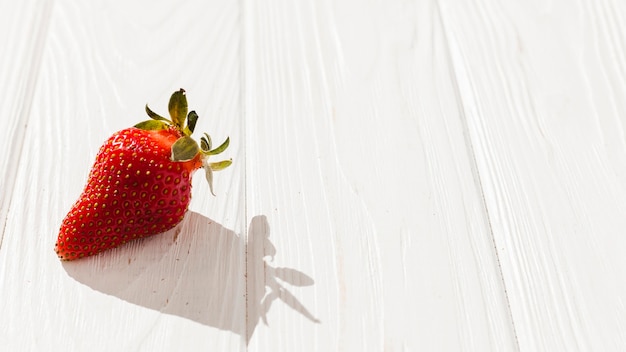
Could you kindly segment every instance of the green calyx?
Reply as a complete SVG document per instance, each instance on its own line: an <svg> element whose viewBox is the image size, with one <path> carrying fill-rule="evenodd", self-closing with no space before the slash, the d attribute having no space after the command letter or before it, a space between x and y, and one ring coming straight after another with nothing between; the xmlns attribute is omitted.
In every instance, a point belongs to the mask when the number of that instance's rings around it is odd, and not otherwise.
<svg viewBox="0 0 626 352"><path fill-rule="evenodd" d="M185 90L182 88L172 94L168 105L169 114L171 119L163 117L152 111L146 103L145 108L146 112L151 119L138 123L133 127L145 130L161 130L175 127L183 135L171 146L171 155L170 160L178 162L183 162L192 160L200 153L202 156L202 163L211 192L214 196L212 184L212 172L221 170L231 165L233 160L225 160L217 162L208 162L209 156L219 154L226 150L229 144L229 138L216 148L212 148L211 138L208 134L204 133L199 145L191 136L195 128L198 116L195 111L188 112L188 106L185 94Z"/></svg>

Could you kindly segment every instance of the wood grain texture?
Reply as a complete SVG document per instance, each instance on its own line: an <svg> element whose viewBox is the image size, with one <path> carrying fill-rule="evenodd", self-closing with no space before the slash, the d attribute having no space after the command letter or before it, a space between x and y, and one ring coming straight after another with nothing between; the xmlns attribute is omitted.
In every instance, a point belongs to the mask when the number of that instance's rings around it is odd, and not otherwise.
<svg viewBox="0 0 626 352"><path fill-rule="evenodd" d="M39 71L41 59L51 15L51 5L49 1L38 1L25 1L15 8L8 2L0 2L0 11L3 15L0 24L0 47L3 53L0 57L0 80L3 84L2 95L0 102L0 114L3 127L0 130L0 147L2 151L0 158L0 247L2 242L7 214L12 197L16 175L17 167L23 146L25 142L24 135L29 122L33 96Z"/></svg>
<svg viewBox="0 0 626 352"><path fill-rule="evenodd" d="M624 29L626 5L616 0L535 2L482 0L340 1L126 1L34 0L0 4L0 69L1 89L0 174L0 346L9 350L134 351L460 351L618 351L626 349L624 308L626 261L623 256L625 149L626 82ZM209 132L217 140L230 135L233 166L216 175L216 197L211 196L200 174L194 181L194 197L184 223L172 230L86 260L61 264L52 250L61 220L81 191L97 149L109 135L144 118L143 104L164 112L170 93L181 87L186 88L190 105L201 115L196 130Z"/></svg>
<svg viewBox="0 0 626 352"><path fill-rule="evenodd" d="M623 254L625 217L624 160L624 47L622 22L626 9L622 1L585 1L574 6L569 2L499 2L486 0L468 2L442 1L443 14L472 142L507 287L520 349L528 351L555 351L622 350L626 348L624 331L626 286L623 280L626 264Z"/></svg>
<svg viewBox="0 0 626 352"><path fill-rule="evenodd" d="M459 103L453 83L442 30L435 8L425 2L361 4L346 1L299 3L287 1L251 2L246 41L247 172L248 188L256 191L248 197L248 214L265 214L272 227L272 241L277 249L276 264L297 268L311 275L316 283L310 291L302 290L302 303L322 322L314 325L302 313L294 326L294 311L273 309L268 314L269 327L259 325L262 332L250 346L250 350L402 350L510 350L516 347L485 213L463 133Z"/></svg>
<svg viewBox="0 0 626 352"><path fill-rule="evenodd" d="M243 132L240 97L239 10L236 3L228 4L199 2L183 4L168 2L157 3L57 1L53 6L27 129L23 136L25 142L17 167L12 199L0 254L0 269L3 287L0 308L6 315L0 321L0 345L15 350L125 351L130 350L200 350L212 346L219 350L239 350L245 335L245 234ZM160 236L135 243L95 258L62 265L54 254L53 247L61 219L81 192L87 173L100 144L112 133L145 118L143 107L146 102L156 111L166 111L169 94L180 87L187 89L189 102L201 115L196 130L209 132L218 140L230 135L234 142L227 155L239 162L216 177L216 197L209 196L208 187L200 182L195 182L191 211L181 226Z"/></svg>

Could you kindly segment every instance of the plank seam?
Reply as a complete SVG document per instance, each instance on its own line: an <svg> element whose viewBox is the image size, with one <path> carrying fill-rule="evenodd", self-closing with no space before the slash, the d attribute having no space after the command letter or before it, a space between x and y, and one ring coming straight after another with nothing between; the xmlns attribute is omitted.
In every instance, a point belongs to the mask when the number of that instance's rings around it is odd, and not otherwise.
<svg viewBox="0 0 626 352"><path fill-rule="evenodd" d="M459 102L459 112L463 130L463 134L471 162L470 166L480 194L483 209L486 215L489 232L493 246L495 257L498 267L498 271L503 288L509 317L516 346L518 352L520 349L520 345L514 318L512 313L511 304L503 272L496 239L493 231L492 222L484 191L483 183L481 177L471 136L469 130L468 121L466 111L466 103L461 92L458 78L465 75L460 74L460 69L452 56L452 44L449 38L444 17L441 10L439 0L434 0L436 16L438 17L441 25L443 36L443 40L447 56L448 62L453 71L450 74L456 97Z"/></svg>
<svg viewBox="0 0 626 352"><path fill-rule="evenodd" d="M242 122L241 126L243 139L242 144L243 168L243 192L244 220L242 237L244 240L244 263L245 267L244 271L245 303L245 311L244 334L242 338L241 350L248 351L248 345L250 337L249 316L249 309L250 305L249 301L248 258L249 253L248 240L248 233L249 229L248 218L248 180L247 171L248 167L247 146L248 135L247 112L247 59L246 55L247 37L247 33L249 29L248 18L248 13L250 5L248 0L239 0L240 18L240 41L239 45L240 65L239 69L240 79L239 91L240 97L240 117Z"/></svg>

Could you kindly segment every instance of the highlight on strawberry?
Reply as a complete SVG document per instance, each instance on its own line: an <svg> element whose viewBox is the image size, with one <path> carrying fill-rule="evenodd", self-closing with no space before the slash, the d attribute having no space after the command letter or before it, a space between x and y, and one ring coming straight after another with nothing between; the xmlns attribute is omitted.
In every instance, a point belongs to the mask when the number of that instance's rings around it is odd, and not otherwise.
<svg viewBox="0 0 626 352"><path fill-rule="evenodd" d="M198 116L195 111L189 112L184 89L172 93L168 106L170 119L158 115L146 105L145 109L150 119L115 133L102 145L89 174L87 183L82 193L62 222L55 248L56 253L61 260L72 260L95 255L105 250L117 247L133 240L162 233L173 228L182 221L187 211L191 198L192 174L203 167L210 191L213 195L213 171L221 170L231 165L232 159L209 163L209 157L223 152L229 146L229 138L214 149L210 136L205 133L198 142L192 138Z"/></svg>

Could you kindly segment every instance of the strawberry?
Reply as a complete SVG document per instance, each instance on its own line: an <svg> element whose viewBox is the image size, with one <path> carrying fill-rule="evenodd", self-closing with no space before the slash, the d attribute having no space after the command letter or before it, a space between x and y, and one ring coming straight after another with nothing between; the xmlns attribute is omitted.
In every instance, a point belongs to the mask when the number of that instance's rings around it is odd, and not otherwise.
<svg viewBox="0 0 626 352"><path fill-rule="evenodd" d="M89 175L87 183L82 193L62 222L55 250L61 260L72 260L93 255L124 244L132 240L162 233L172 228L182 221L191 199L191 183L193 172L203 167L212 194L212 171L220 170L230 165L232 160L208 163L209 156L221 153L228 147L229 139L215 149L211 149L211 138L205 133L199 144L191 138L198 116L193 110L187 114L187 102L184 89L172 93L169 104L171 120L154 113L146 104L146 111L151 119L113 134L101 147Z"/></svg>

